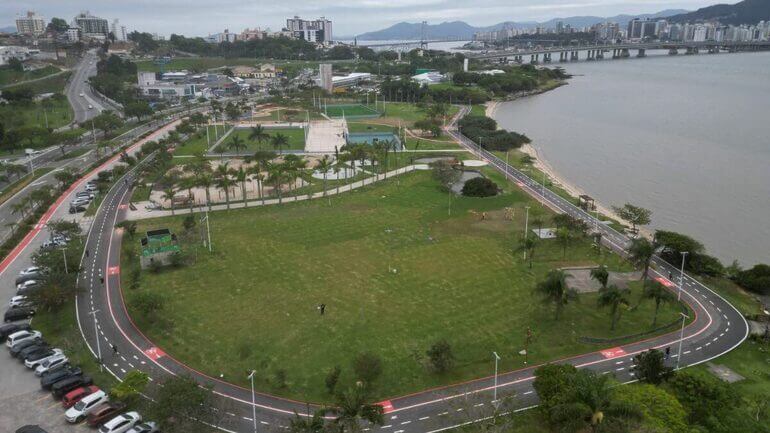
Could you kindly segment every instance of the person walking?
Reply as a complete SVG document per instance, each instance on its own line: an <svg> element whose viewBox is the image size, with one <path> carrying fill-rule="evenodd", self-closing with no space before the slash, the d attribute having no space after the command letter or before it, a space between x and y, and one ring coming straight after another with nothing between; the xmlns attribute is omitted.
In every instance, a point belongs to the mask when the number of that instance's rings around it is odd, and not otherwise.
<svg viewBox="0 0 770 433"><path fill-rule="evenodd" d="M115 344L111 344L112 352L113 350L113 355L119 355L118 348Z"/></svg>
<svg viewBox="0 0 770 433"><path fill-rule="evenodd" d="M670 347L666 347L665 352L665 360L668 360L670 356Z"/></svg>
<svg viewBox="0 0 770 433"><path fill-rule="evenodd" d="M319 305L318 308L320 312L320 314L322 317L325 313L325 311L326 305L323 303Z"/></svg>

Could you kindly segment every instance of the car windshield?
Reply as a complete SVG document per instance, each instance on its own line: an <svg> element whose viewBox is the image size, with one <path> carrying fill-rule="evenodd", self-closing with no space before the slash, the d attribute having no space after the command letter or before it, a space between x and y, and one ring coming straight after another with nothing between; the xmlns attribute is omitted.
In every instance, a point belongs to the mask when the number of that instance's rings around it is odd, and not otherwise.
<svg viewBox="0 0 770 433"><path fill-rule="evenodd" d="M80 401L74 405L74 409L81 411L85 408L86 403L82 400Z"/></svg>

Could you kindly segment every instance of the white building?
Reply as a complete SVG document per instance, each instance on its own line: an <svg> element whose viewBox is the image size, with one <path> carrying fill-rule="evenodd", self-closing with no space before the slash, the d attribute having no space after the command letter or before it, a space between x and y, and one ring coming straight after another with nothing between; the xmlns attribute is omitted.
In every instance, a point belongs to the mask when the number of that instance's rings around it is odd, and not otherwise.
<svg viewBox="0 0 770 433"><path fill-rule="evenodd" d="M127 41L127 34L126 27L121 25L120 24L118 19L115 19L112 23L110 29L111 32L114 36L116 41L124 42Z"/></svg>
<svg viewBox="0 0 770 433"><path fill-rule="evenodd" d="M87 11L82 12L73 19L73 24L81 29L81 36L86 37L106 37L109 32L109 28L108 21L105 19L90 15L91 14Z"/></svg>
<svg viewBox="0 0 770 433"><path fill-rule="evenodd" d="M328 92L332 92L334 84L332 74L332 64L319 64L319 86Z"/></svg>
<svg viewBox="0 0 770 433"><path fill-rule="evenodd" d="M35 35L39 35L45 32L46 28L46 23L44 18L38 15L33 11L28 11L25 16L19 17L16 20L16 26L18 34Z"/></svg>
<svg viewBox="0 0 770 433"><path fill-rule="evenodd" d="M27 60L31 55L30 51L27 47L13 46L0 46L0 66L6 65L11 59L17 59L21 61Z"/></svg>
<svg viewBox="0 0 770 433"><path fill-rule="evenodd" d="M287 19L286 29L291 33L293 37L311 42L323 44L330 44L333 40L332 21L322 17L316 20L304 20L296 16L292 18Z"/></svg>
<svg viewBox="0 0 770 433"><path fill-rule="evenodd" d="M205 42L217 44L227 41L228 42L234 42L238 39L238 35L235 33L230 33L229 29L225 29L222 33L211 34L204 38Z"/></svg>
<svg viewBox="0 0 770 433"><path fill-rule="evenodd" d="M66 32L67 39L70 41L78 41L80 40L81 30L79 27L69 27Z"/></svg>
<svg viewBox="0 0 770 433"><path fill-rule="evenodd" d="M430 71L424 73L415 75L411 77L412 81L413 81L421 85L425 84L430 85L437 84L446 81L446 77L445 75L435 71Z"/></svg>

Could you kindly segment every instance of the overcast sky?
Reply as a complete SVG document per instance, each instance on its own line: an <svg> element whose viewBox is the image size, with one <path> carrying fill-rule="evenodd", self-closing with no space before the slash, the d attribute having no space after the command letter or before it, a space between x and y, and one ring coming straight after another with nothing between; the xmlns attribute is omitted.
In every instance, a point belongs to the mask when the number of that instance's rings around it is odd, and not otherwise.
<svg viewBox="0 0 770 433"><path fill-rule="evenodd" d="M415 22L426 20L431 24L460 20L476 26L489 25L504 21L544 21L552 18L584 15L611 16L619 14L651 13L670 8L694 9L716 3L716 0L475 0L285 0L279 1L259 0L0 0L0 26L13 25L14 18L28 9L34 10L48 19L52 17L61 17L69 20L81 10L88 10L94 15L111 20L118 18L128 29L152 32L167 35L172 33L201 36L222 31L225 27L236 33L247 27L267 27L278 31L285 23L286 18L295 15L308 19L325 16L333 21L335 36L352 35L383 28L402 21Z"/></svg>

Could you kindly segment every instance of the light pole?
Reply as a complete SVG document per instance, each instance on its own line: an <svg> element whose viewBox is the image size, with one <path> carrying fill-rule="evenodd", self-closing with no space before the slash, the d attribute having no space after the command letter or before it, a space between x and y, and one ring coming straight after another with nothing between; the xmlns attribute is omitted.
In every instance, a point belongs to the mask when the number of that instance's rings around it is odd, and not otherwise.
<svg viewBox="0 0 770 433"><path fill-rule="evenodd" d="M528 215L530 207L529 206L525 206L526 213L525 220L524 240L526 241L526 240L528 233ZM526 260L527 256L527 251L525 247L524 252L524 260Z"/></svg>
<svg viewBox="0 0 770 433"><path fill-rule="evenodd" d="M493 402L497 402L497 397L498 375L498 361L501 359L497 353L493 351L493 355L495 360L495 368L494 381L493 398Z"/></svg>
<svg viewBox="0 0 770 433"><path fill-rule="evenodd" d="M676 368L678 371L680 364L681 353L682 348L683 336L684 327L686 319L690 317L685 314L680 312L680 314L682 317L682 323L681 327L679 344L677 357Z"/></svg>
<svg viewBox="0 0 770 433"><path fill-rule="evenodd" d="M506 173L506 180L510 180L509 173L509 168L508 170L509 164L509 155L510 151L509 149L506 153L506 165L505 169Z"/></svg>
<svg viewBox="0 0 770 433"><path fill-rule="evenodd" d="M389 228L385 228L385 232L388 236L387 235L388 249L388 273L390 273L391 269L390 265L392 257L392 249L391 234L393 230Z"/></svg>
<svg viewBox="0 0 770 433"><path fill-rule="evenodd" d="M682 254L682 261L679 279L679 288L677 300L679 301L681 300L681 296L683 283L685 259L688 252L684 251L680 253Z"/></svg>
<svg viewBox="0 0 770 433"><path fill-rule="evenodd" d="M95 337L97 345L97 353L100 371L103 371L103 366L101 350L99 337L98 333L96 313L101 310L93 310L93 308L89 314L93 316L94 329Z"/></svg>
<svg viewBox="0 0 770 433"><path fill-rule="evenodd" d="M256 433L257 431L256 408L255 401L255 397L254 380L255 370L252 370L248 376L251 382L252 400L253 418L253 422L254 432Z"/></svg>
<svg viewBox="0 0 770 433"><path fill-rule="evenodd" d="M63 258L65 270L65 274L68 274L68 270L66 254L66 248L61 248L62 254L63 254Z"/></svg>

